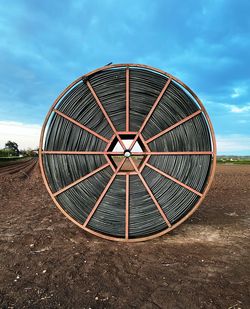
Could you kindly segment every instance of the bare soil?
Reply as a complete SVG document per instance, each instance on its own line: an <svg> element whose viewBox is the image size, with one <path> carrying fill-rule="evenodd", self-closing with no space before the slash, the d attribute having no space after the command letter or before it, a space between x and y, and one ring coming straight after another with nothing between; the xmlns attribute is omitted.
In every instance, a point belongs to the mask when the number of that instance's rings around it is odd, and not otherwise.
<svg viewBox="0 0 250 309"><path fill-rule="evenodd" d="M160 238L142 243L126 244L106 241L87 234L65 218L52 202L42 182L37 164L33 171L26 175L17 174L0 176L0 303L3 308L169 308L250 308L250 293L249 289L250 267L249 252L250 192L249 188L250 174L250 165L240 166L218 166L215 180L209 193L199 210L187 221L174 231Z"/></svg>

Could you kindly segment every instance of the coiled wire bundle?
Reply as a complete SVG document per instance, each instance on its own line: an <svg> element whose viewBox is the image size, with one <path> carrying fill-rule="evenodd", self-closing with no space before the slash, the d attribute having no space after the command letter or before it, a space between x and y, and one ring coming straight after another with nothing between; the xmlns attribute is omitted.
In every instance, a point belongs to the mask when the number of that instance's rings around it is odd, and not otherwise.
<svg viewBox="0 0 250 309"><path fill-rule="evenodd" d="M103 67L87 74L74 81L55 101L47 116L42 130L39 151L40 166L45 184L54 202L67 217L82 228L98 236L113 240L128 241L146 240L163 234L173 229L189 217L198 207L204 198L211 184L215 169L216 153L215 140L210 120L202 104L195 94L184 84L169 74L157 69L142 65L128 64L121 64Z"/></svg>

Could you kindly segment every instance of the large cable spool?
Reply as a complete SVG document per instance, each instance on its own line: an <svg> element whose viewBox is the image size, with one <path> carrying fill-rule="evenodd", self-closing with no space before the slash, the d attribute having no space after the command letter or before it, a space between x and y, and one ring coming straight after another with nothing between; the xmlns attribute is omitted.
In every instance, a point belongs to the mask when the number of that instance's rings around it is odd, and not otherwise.
<svg viewBox="0 0 250 309"><path fill-rule="evenodd" d="M212 126L206 110L196 95L182 82L168 73L148 66L135 64L120 64L103 67L78 78L63 91L55 101L48 113L42 128L39 151L39 160L44 183L56 206L72 221L80 227L93 234L110 240L127 241L138 241L150 239L170 231L187 219L198 208L208 191L214 175L216 159L216 145Z"/></svg>

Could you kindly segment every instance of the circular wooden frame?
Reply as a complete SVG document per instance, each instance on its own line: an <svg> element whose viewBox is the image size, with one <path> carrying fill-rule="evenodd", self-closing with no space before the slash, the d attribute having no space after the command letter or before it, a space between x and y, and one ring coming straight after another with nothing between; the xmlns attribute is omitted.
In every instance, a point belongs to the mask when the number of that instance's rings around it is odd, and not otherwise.
<svg viewBox="0 0 250 309"><path fill-rule="evenodd" d="M43 180L46 187L54 203L67 218L86 231L91 233L96 236L110 240L128 242L135 242L149 240L163 235L169 232L178 226L190 217L197 209L201 204L211 186L215 172L216 164L216 143L214 131L209 117L202 103L193 91L181 81L170 74L159 69L144 65L138 64L117 64L102 67L78 78L67 87L58 97L54 102L46 116L41 132L39 148L39 163ZM88 228L87 224L94 213L99 204L97 203L93 208L90 214L83 225L78 222L74 219L63 209L55 198L63 189L55 193L51 192L45 172L42 157L44 153L62 153L59 151L43 151L44 136L47 123L52 113L56 112L60 115L60 112L54 109L57 104L72 87L82 80L86 80L88 76L106 69L117 68L126 68L126 132L117 132L92 87L88 81L86 83L109 123L114 132L113 136L110 140L106 140L107 146L104 152L99 153L105 155L107 162L104 166L109 166L113 169L114 173L111 178L106 187L99 198L101 201L116 175L124 175L126 178L126 227L125 238L121 238L105 235ZM187 90L199 105L200 109L196 112L178 122L169 128L168 131L194 117L200 113L203 113L209 127L212 144L212 151L200 152L187 152L175 153L171 152L171 154L186 154L190 155L195 154L208 154L212 156L212 161L207 182L202 194L177 180L173 178L172 180L184 187L200 196L199 200L191 210L180 220L176 224L171 225L163 211L147 185L141 174L142 170L146 165L152 168L147 162L150 155L165 154L160 152L156 153L151 152L147 144L151 138L147 141L143 140L141 133L147 122L168 86L171 80L176 82ZM149 236L137 238L129 238L128 215L128 190L129 176L132 174L137 174L141 180L168 226L165 230ZM168 77L168 81L161 92L144 121L139 131L137 132L129 132L129 68L140 68L154 71ZM125 147L121 139L120 134L127 134L134 133L135 137L130 147L130 151L138 138L140 138L144 145L146 158L141 166L138 169L130 156L129 159L134 167L135 172L119 172L119 170L125 159L123 159L116 170L108 158L109 152L109 147L115 136L125 150ZM155 171L166 177L170 176L155 168ZM78 125L78 123L69 117L63 115L68 120ZM79 153L86 154L86 152L77 152ZM99 134L93 132L96 136ZM160 135L164 134L161 131ZM121 153L116 154L121 156ZM93 172L88 175L93 175ZM71 153L65 151L64 153ZM85 127L83 129L89 129Z"/></svg>

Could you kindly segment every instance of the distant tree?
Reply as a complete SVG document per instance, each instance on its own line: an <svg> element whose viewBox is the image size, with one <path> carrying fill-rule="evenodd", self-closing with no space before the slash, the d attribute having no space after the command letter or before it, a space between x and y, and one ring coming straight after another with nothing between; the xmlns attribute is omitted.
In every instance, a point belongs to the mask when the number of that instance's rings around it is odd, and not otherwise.
<svg viewBox="0 0 250 309"><path fill-rule="evenodd" d="M34 150L30 148L26 148L28 149L20 150L20 155L21 155L25 157L34 157L38 156L38 154L37 150Z"/></svg>
<svg viewBox="0 0 250 309"><path fill-rule="evenodd" d="M9 157L13 155L13 151L8 149L0 149L0 157Z"/></svg>
<svg viewBox="0 0 250 309"><path fill-rule="evenodd" d="M8 141L5 145L5 149L7 149L13 151L14 155L19 156L19 152L20 153L18 148L18 144L14 142L10 141Z"/></svg>

